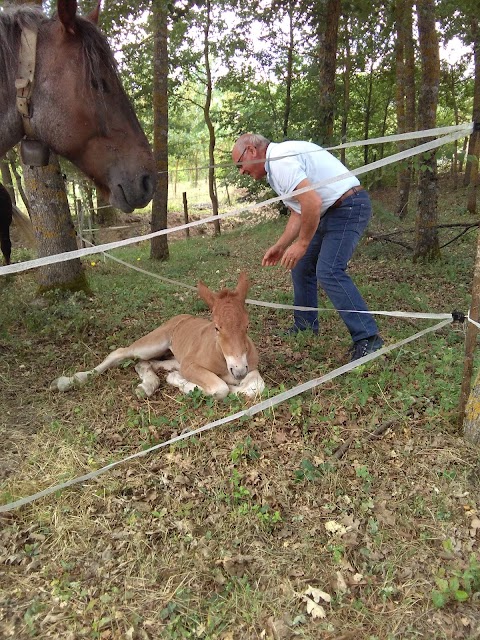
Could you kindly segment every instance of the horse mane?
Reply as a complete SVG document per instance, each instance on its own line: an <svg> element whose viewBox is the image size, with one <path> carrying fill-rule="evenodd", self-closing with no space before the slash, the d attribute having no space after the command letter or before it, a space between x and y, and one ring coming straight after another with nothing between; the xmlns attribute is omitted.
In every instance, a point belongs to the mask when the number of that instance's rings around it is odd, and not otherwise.
<svg viewBox="0 0 480 640"><path fill-rule="evenodd" d="M44 14L40 7L34 5L16 6L10 5L2 9L0 7L0 94L6 93L9 88L13 85L17 71L16 66L11 63L12 59L17 61L21 30L24 28L37 28L48 19Z"/></svg>

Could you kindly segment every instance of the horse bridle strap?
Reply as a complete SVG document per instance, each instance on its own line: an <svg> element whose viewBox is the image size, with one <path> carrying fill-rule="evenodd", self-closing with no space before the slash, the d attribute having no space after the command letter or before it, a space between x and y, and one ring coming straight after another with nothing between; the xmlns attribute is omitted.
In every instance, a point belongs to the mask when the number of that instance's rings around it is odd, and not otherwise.
<svg viewBox="0 0 480 640"><path fill-rule="evenodd" d="M37 36L38 30L24 27L21 33L17 75L15 82L16 92L16 101L17 109L22 117L23 126L26 136L22 141L21 146L21 156L25 164L36 166L44 166L48 164L49 160L49 149L45 144L35 139L35 135L31 124L32 108L31 100L33 91L33 86L36 62Z"/></svg>

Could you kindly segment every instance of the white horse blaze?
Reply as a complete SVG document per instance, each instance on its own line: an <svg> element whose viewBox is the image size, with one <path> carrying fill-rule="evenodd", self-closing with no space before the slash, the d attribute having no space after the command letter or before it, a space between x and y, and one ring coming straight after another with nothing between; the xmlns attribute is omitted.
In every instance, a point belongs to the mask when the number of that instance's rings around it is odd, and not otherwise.
<svg viewBox="0 0 480 640"><path fill-rule="evenodd" d="M221 399L230 393L241 393L251 397L261 394L265 386L264 382L258 371L258 354L255 346L247 334L248 316L245 307L245 300L249 285L246 275L241 273L235 291L224 289L216 294L200 281L198 285L198 293L211 309L213 321L184 314L173 317L156 329L127 347L116 349L91 371L79 372L70 377L62 376L52 382L51 389L63 391L85 384L90 377L98 375L128 359L139 359L135 367L141 381L135 392L139 398L150 397L161 385L160 379L156 374L161 370L168 371L167 382L187 393L198 387L208 395ZM173 358L160 360L169 352L173 353Z"/></svg>

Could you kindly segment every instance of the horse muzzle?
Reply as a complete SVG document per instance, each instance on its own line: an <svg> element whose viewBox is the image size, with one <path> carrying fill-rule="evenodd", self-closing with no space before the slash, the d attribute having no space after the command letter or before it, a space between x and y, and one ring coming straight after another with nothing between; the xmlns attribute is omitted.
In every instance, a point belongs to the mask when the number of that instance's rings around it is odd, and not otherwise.
<svg viewBox="0 0 480 640"><path fill-rule="evenodd" d="M243 364L239 365L237 364L235 365L229 365L229 371L231 375L232 375L234 379L239 381L243 380L248 373L249 369L248 364Z"/></svg>
<svg viewBox="0 0 480 640"><path fill-rule="evenodd" d="M115 207L127 213L131 213L134 209L143 208L151 201L155 190L156 182L156 175L148 170L136 175L132 178L125 177L117 181L113 175L110 186L110 203Z"/></svg>

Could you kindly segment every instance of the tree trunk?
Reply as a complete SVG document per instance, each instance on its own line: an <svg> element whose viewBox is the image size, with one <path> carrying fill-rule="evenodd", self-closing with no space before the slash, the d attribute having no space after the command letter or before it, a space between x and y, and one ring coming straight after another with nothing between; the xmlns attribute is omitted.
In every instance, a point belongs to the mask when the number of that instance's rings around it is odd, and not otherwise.
<svg viewBox="0 0 480 640"><path fill-rule="evenodd" d="M96 192L96 202L97 200L96 214L95 218L98 225L107 227L117 225L120 221L120 217L116 209L103 197L101 192L98 189Z"/></svg>
<svg viewBox="0 0 480 640"><path fill-rule="evenodd" d="M468 186L468 193L467 208L470 214L475 215L477 211L477 193L479 169L478 164L478 160L480 153L480 131L474 131L472 134L472 138L474 139L472 151L475 158L472 163L470 174L470 183Z"/></svg>
<svg viewBox="0 0 480 640"><path fill-rule="evenodd" d="M470 30L473 43L474 63L474 88L473 107L472 120L477 123L480 122L480 31L478 18L471 18ZM468 186L472 181L472 171L475 164L478 164L478 157L476 157L476 151L478 152L477 140L480 136L480 132L474 131L471 135L469 141L467 158L464 177L464 186Z"/></svg>
<svg viewBox="0 0 480 640"><path fill-rule="evenodd" d="M16 198L15 191L13 185L12 178L7 158L6 156L0 160L1 180L11 199L13 204L16 204Z"/></svg>
<svg viewBox="0 0 480 640"><path fill-rule="evenodd" d="M215 177L215 132L210 113L213 89L209 55L209 35L211 15L211 1L207 0L206 5L206 21L204 29L204 58L206 73L206 95L204 109L204 117L209 133L209 158L208 181L210 199L212 204L212 215L218 215L218 201ZM220 235L220 222L218 219L214 221L214 235Z"/></svg>
<svg viewBox="0 0 480 640"><path fill-rule="evenodd" d="M157 186L152 203L152 231L167 229L168 195L168 48L168 6L166 0L154 0L153 7L152 22L154 26L154 47L153 70L154 77L153 88L154 134L153 148L157 171ZM166 261L169 257L168 236L164 234L151 239L150 257L157 260Z"/></svg>
<svg viewBox="0 0 480 640"><path fill-rule="evenodd" d="M440 73L439 50L438 39L435 26L435 0L417 0L417 11L422 73L418 112L419 128L424 129L434 128L436 124L436 111L437 107ZM420 168L416 222L414 261L422 260L429 261L438 259L440 252L437 225L438 214L437 207L438 201L437 168L434 150L423 155L423 161Z"/></svg>
<svg viewBox="0 0 480 640"><path fill-rule="evenodd" d="M478 445L480 444L480 371L474 383L473 387L467 402L465 412L465 417L463 422L464 438L471 443Z"/></svg>
<svg viewBox="0 0 480 640"><path fill-rule="evenodd" d="M30 167L23 165L23 172L26 192L29 196L30 206L30 214L38 248L38 256L42 257L77 249L76 235L69 210L65 187L57 156L51 152L49 165L42 167ZM76 258L65 262L56 263L37 268L37 280L39 287L39 293L54 289L60 289L70 291L90 291L80 259Z"/></svg>
<svg viewBox="0 0 480 640"><path fill-rule="evenodd" d="M285 83L286 81L286 92L283 127L283 135L286 140L288 136L288 127L291 108L291 91L293 79L293 65L294 43L294 9L295 3L291 0L290 0L288 4L289 34L289 43L287 53L287 66Z"/></svg>
<svg viewBox="0 0 480 640"><path fill-rule="evenodd" d="M341 11L341 0L326 0L325 12L321 19L322 25L317 25L318 31L319 93L317 124L314 133L318 142L322 144L330 144L333 140L333 135L335 108L335 78L339 23Z"/></svg>
<svg viewBox="0 0 480 640"><path fill-rule="evenodd" d="M348 18L346 16L344 33L345 37L345 54L343 76L343 107L341 129L341 142L344 143L347 141L347 132L350 107L350 82L352 62L351 57L350 34ZM341 149L340 159L343 164L346 165L346 149Z"/></svg>
<svg viewBox="0 0 480 640"><path fill-rule="evenodd" d="M463 423L464 431L464 435L466 439L476 443L480 442L480 373L476 379L472 390L471 387L471 381L473 372L474 354L478 331L477 327L469 321L466 328L465 351L463 374L459 406L459 424ZM479 323L480 309L480 232L477 236L477 246L473 277L470 313L471 319Z"/></svg>
<svg viewBox="0 0 480 640"><path fill-rule="evenodd" d="M412 7L411 0L396 3L396 23L397 31L396 54L396 100L397 128L399 134L414 130L415 126L414 119L415 112L414 63L412 66L413 52L412 23ZM412 175L411 160L406 160L404 164L400 166L397 176L398 198L396 214L401 220L408 214L408 206ZM408 141L398 141L398 152L406 150L410 145Z"/></svg>
<svg viewBox="0 0 480 640"><path fill-rule="evenodd" d="M365 105L364 128L364 135L363 133L364 140L369 140L370 123L372 108L373 81L374 73L373 69L374 63L372 59L368 80L368 88L366 101ZM363 150L363 160L365 166L369 163L369 155L370 145L364 145Z"/></svg>
<svg viewBox="0 0 480 640"><path fill-rule="evenodd" d="M17 169L17 159L16 154L13 150L7 153L7 157L9 160L11 173L13 174L18 191L21 199L28 213L30 213L30 204L24 190L22 183L21 177Z"/></svg>

